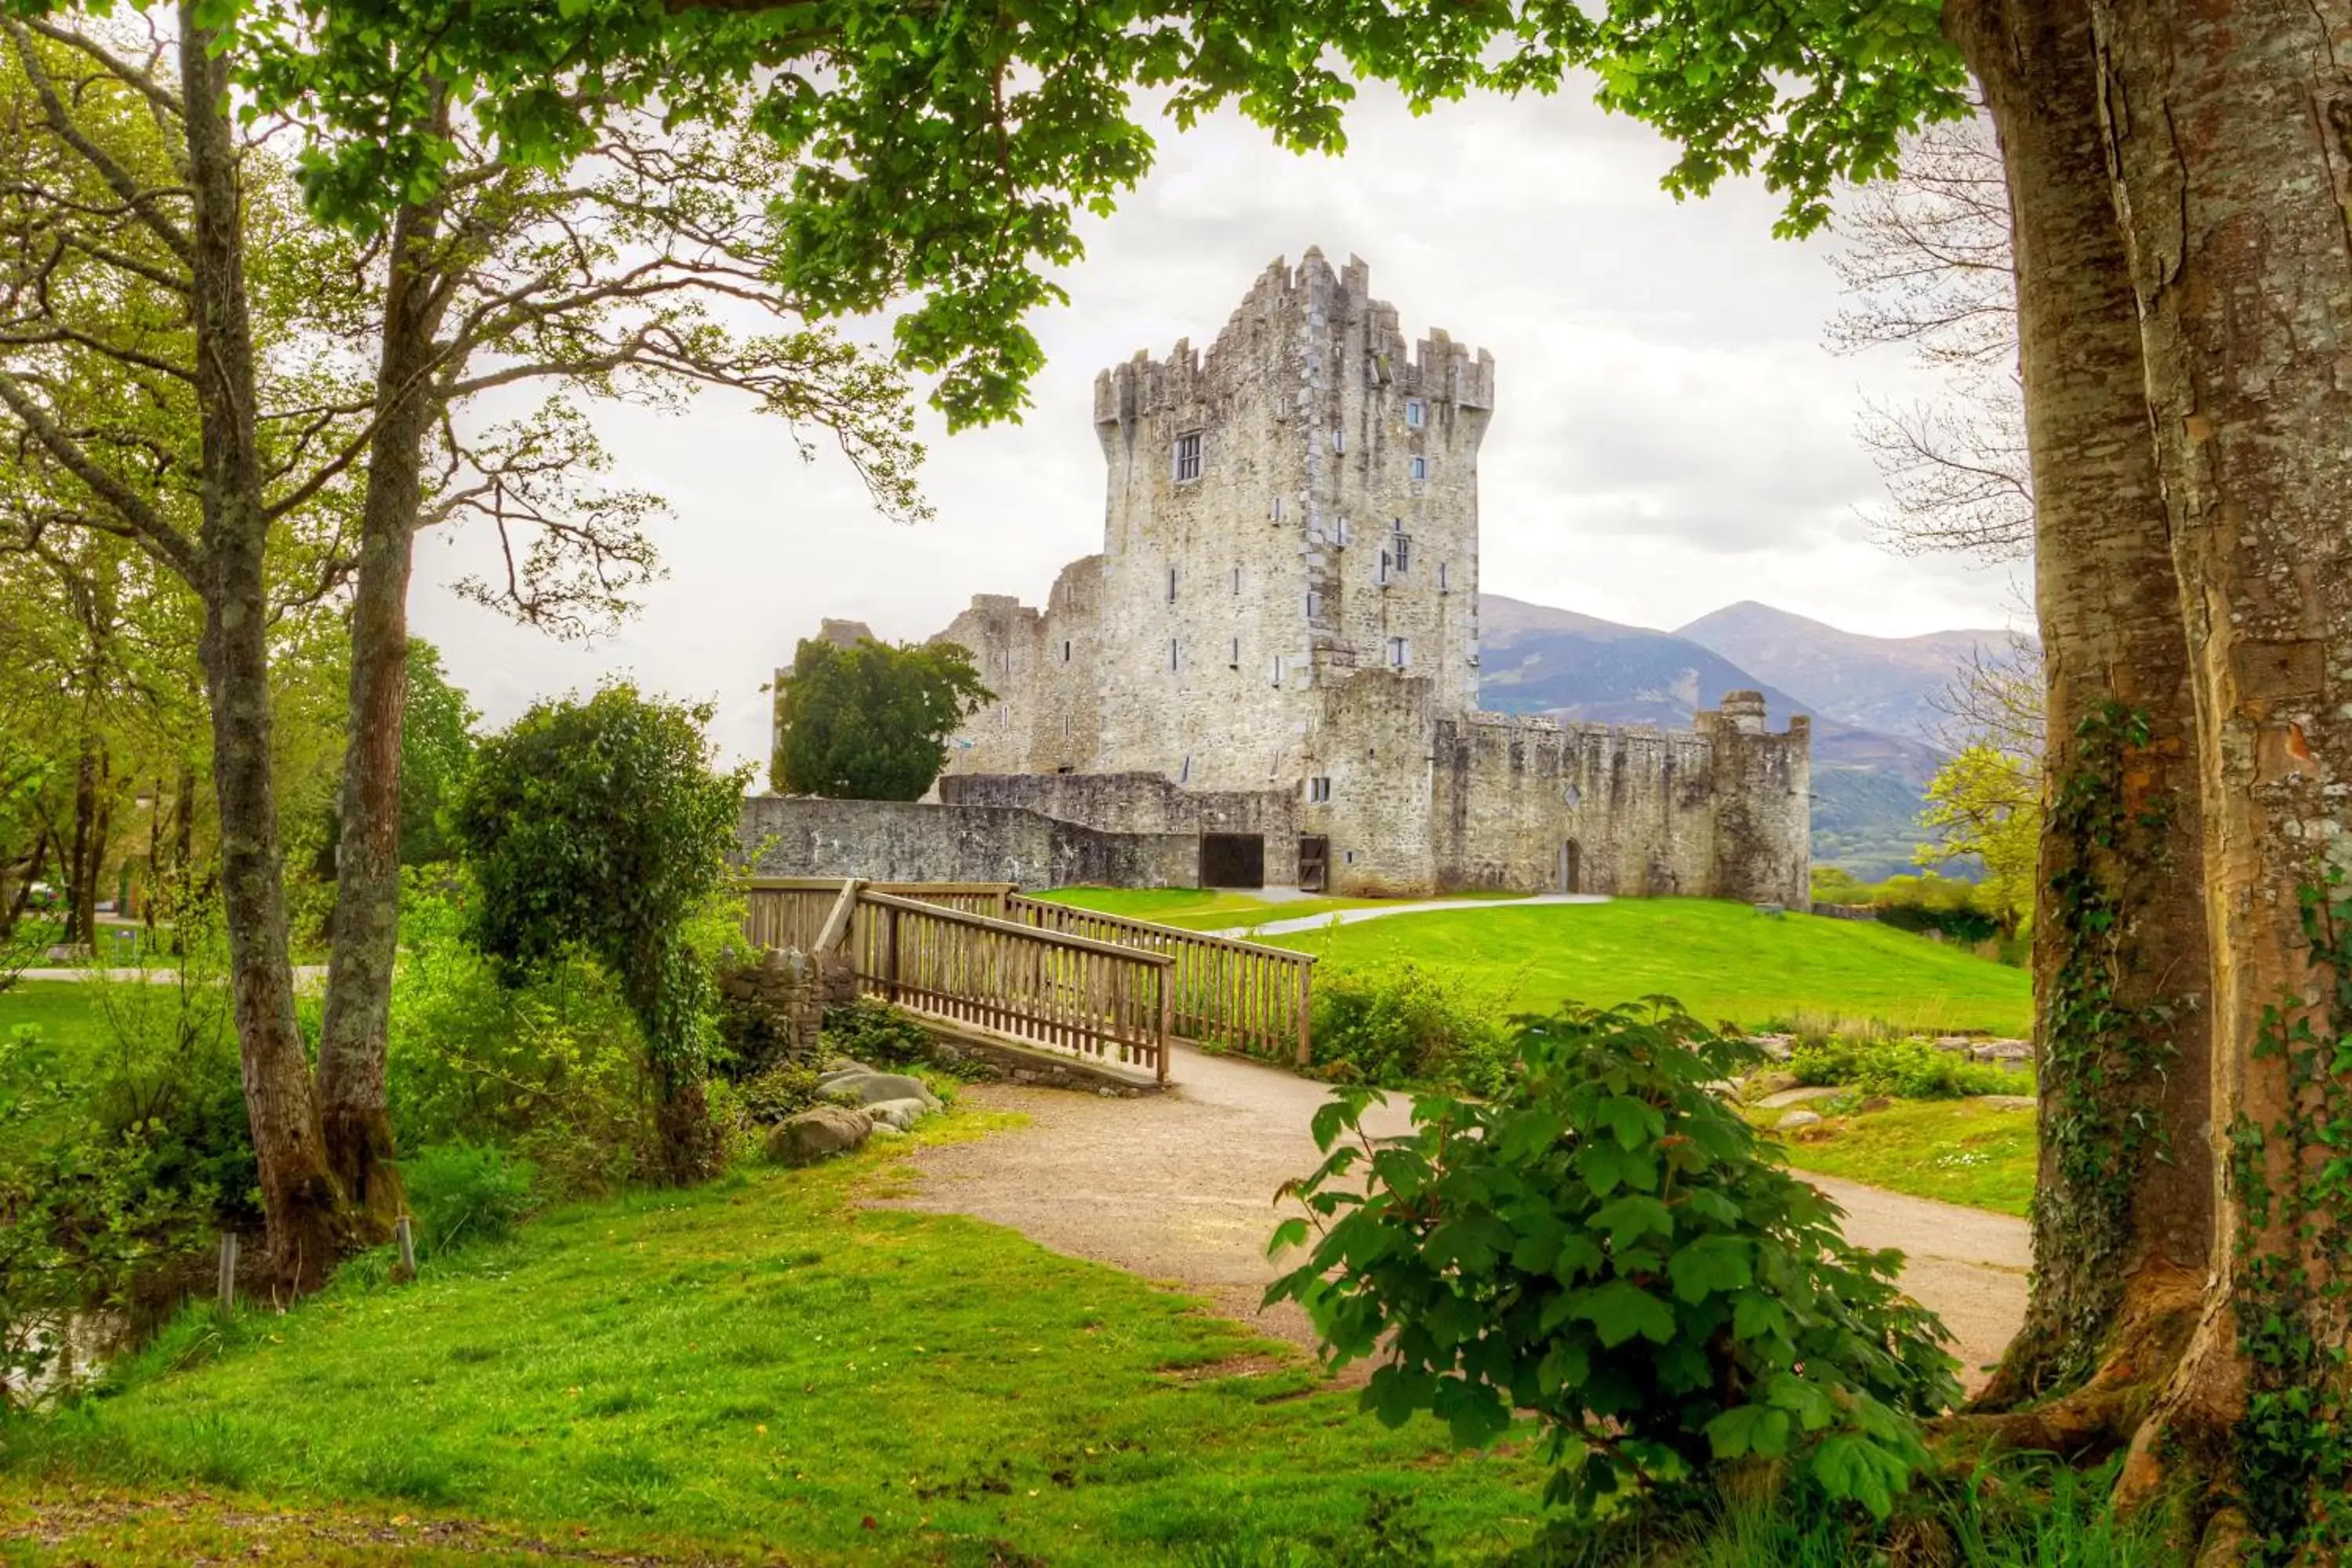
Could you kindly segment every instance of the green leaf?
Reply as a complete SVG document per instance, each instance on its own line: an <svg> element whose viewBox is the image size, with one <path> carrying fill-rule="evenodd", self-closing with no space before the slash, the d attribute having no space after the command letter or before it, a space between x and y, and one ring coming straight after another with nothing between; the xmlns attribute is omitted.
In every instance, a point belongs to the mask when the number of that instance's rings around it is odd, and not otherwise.
<svg viewBox="0 0 2352 1568"><path fill-rule="evenodd" d="M1694 1305L1714 1293L1745 1289L1753 1283L1748 1244L1737 1237L1719 1235L1699 1237L1673 1255L1666 1267L1678 1298Z"/></svg>
<svg viewBox="0 0 2352 1568"><path fill-rule="evenodd" d="M1675 1219L1666 1205L1653 1196L1636 1194L1624 1196L1597 1210L1591 1218L1593 1226L1609 1232L1612 1247L1622 1252L1647 1235L1672 1236Z"/></svg>
<svg viewBox="0 0 2352 1568"><path fill-rule="evenodd" d="M1659 1344L1673 1340L1676 1321L1668 1304L1629 1280L1619 1279L1580 1293L1572 1315L1591 1324L1603 1347L1612 1349L1639 1335Z"/></svg>

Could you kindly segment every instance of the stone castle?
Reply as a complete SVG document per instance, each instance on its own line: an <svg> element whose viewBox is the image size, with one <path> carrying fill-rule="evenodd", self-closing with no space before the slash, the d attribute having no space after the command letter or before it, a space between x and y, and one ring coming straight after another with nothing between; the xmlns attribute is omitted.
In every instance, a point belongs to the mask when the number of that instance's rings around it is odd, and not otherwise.
<svg viewBox="0 0 2352 1568"><path fill-rule="evenodd" d="M949 806L1016 808L1108 834L1198 835L1201 882L1218 885L1286 884L1365 896L1481 889L1711 896L1804 907L1810 876L1807 721L1769 734L1761 696L1735 691L1686 732L1514 718L1479 710L1477 455L1496 403L1495 361L1434 331L1409 349L1393 306L1372 298L1363 261L1337 270L1311 248L1297 268L1270 266L1205 353L1181 340L1162 361L1142 353L1097 378L1094 418L1108 470L1104 549L1063 569L1043 609L983 594L940 636L969 648L997 700L971 716L953 743L939 795Z"/></svg>

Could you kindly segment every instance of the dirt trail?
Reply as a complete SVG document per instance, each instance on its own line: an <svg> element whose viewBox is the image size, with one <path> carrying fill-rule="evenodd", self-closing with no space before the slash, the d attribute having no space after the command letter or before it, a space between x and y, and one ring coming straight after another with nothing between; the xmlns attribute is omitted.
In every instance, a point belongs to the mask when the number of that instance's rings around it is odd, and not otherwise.
<svg viewBox="0 0 2352 1568"><path fill-rule="evenodd" d="M1272 1195L1283 1182L1311 1170L1318 1159L1307 1129L1326 1088L1274 1068L1179 1049L1171 1062L1171 1089L1162 1096L1121 1100L991 1084L967 1091L971 1103L1028 1114L1031 1125L970 1142L925 1148L913 1160L924 1181L904 1206L967 1215L1012 1226L1047 1247L1175 1284L1208 1297L1227 1313L1302 1344L1311 1342L1305 1317L1288 1303L1260 1315L1258 1299L1277 1270L1263 1251L1277 1216ZM1905 1196L1822 1176L1807 1177L1847 1210L1846 1234L1859 1245L1899 1247L1908 1256L1906 1287L1951 1327L1970 1388L1982 1380L1977 1369L1996 1359L2023 1317L2030 1239L2023 1220ZM1370 1119L1375 1133L1404 1130L1405 1110L1396 1101Z"/></svg>

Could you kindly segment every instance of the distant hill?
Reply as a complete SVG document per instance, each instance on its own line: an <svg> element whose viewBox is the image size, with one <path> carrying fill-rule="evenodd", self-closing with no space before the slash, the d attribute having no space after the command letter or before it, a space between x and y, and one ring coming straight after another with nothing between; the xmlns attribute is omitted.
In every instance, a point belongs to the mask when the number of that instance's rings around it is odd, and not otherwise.
<svg viewBox="0 0 2352 1568"><path fill-rule="evenodd" d="M1686 624L1675 634L1798 696L1814 711L1848 725L1917 741L1934 742L1945 715L1936 705L1958 672L1980 653L1997 657L2008 652L2011 634L1998 629L1947 630L1902 638L1874 637L1851 633L1801 616L1750 601L1732 605Z"/></svg>
<svg viewBox="0 0 2352 1568"><path fill-rule="evenodd" d="M1584 721L1687 729L1697 708L1715 706L1729 689L1760 689L1775 728L1800 713L1814 720L1813 824L1816 863L1837 864L1869 880L1909 868L1922 791L1943 759L1917 731L1891 731L1855 722L1818 700L1691 636L1637 627L1495 595L1481 595L1481 705L1490 710ZM1930 684L1924 679L1925 658L1915 659L1914 689L1939 693L1978 639L2000 634L1938 634L1964 639ZM1894 683L1874 676L1845 679L1843 686L1891 692ZM1800 673L1834 691L1841 681L1798 659ZM1735 606L1719 616L1754 608L1767 617L1783 615L1764 606ZM1866 646L1851 653L1859 661L1874 657ZM1853 638L1864 646L1889 639ZM1822 626L1833 638L1849 636ZM1789 622L1818 626L1790 615ZM1906 639L1898 648L1930 639Z"/></svg>

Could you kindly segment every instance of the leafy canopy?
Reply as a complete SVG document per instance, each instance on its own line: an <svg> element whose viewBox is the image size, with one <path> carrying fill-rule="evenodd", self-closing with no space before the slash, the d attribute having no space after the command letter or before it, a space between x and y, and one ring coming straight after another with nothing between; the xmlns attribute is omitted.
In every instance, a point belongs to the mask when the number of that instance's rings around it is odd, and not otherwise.
<svg viewBox="0 0 2352 1568"><path fill-rule="evenodd" d="M1904 130L1965 111L1964 72L1938 30L1938 0L1031 0L1018 6L905 5L895 0L572 0L530 6L441 0L204 0L196 15L234 37L256 110L293 112L311 128L301 176L317 211L368 233L382 228L400 201L429 198L458 158L430 101L440 85L503 161L557 172L592 152L614 110L655 108L675 124L752 124L796 167L769 213L782 244L780 279L813 316L879 310L909 290L922 297L895 325L901 361L940 378L934 397L953 426L1017 416L1043 355L1025 319L1065 297L1051 274L1079 258L1078 213L1103 215L1150 170L1154 149L1136 100L1158 100L1181 128L1233 105L1297 152L1338 150L1358 79L1392 81L1416 110L1475 89L1555 91L1571 67L1596 70L1601 103L1655 124L1686 149L1665 183L1677 194L1703 194L1727 173L1759 172L1786 199L1785 233L1818 227L1835 181L1889 174ZM0 7L37 13L61 0L0 0Z"/></svg>
<svg viewBox="0 0 2352 1568"><path fill-rule="evenodd" d="M1897 1291L1898 1254L1854 1248L1839 1233L1837 1206L1781 1168L1777 1155L1708 1085L1735 1078L1761 1058L1744 1042L1716 1037L1664 997L1642 1004L1517 1020L1518 1073L1491 1102L1417 1097L1409 1133L1374 1138L1362 1126L1371 1090L1344 1089L1314 1120L1324 1164L1286 1188L1309 1210L1276 1230L1274 1250L1313 1240L1305 1260L1266 1292L1305 1306L1333 1363L1380 1355L1363 1400L1391 1425L1432 1410L1465 1442L1490 1441L1508 1428L1515 1410L1533 1412L1549 1426L1559 1468L1549 1495L1587 1515L1612 1492L1696 1479L1718 1464L1782 1458L1823 1495L1884 1514L1926 1456L1913 1419L1942 1409L1958 1395L1937 1320Z"/></svg>
<svg viewBox="0 0 2352 1568"><path fill-rule="evenodd" d="M966 716L994 697L982 681L968 650L952 643L891 647L868 637L846 647L821 639L803 639L798 646L793 668L780 679L775 703L778 738L772 770L774 786L782 793L876 800L915 801L929 789L946 762L949 737Z"/></svg>

